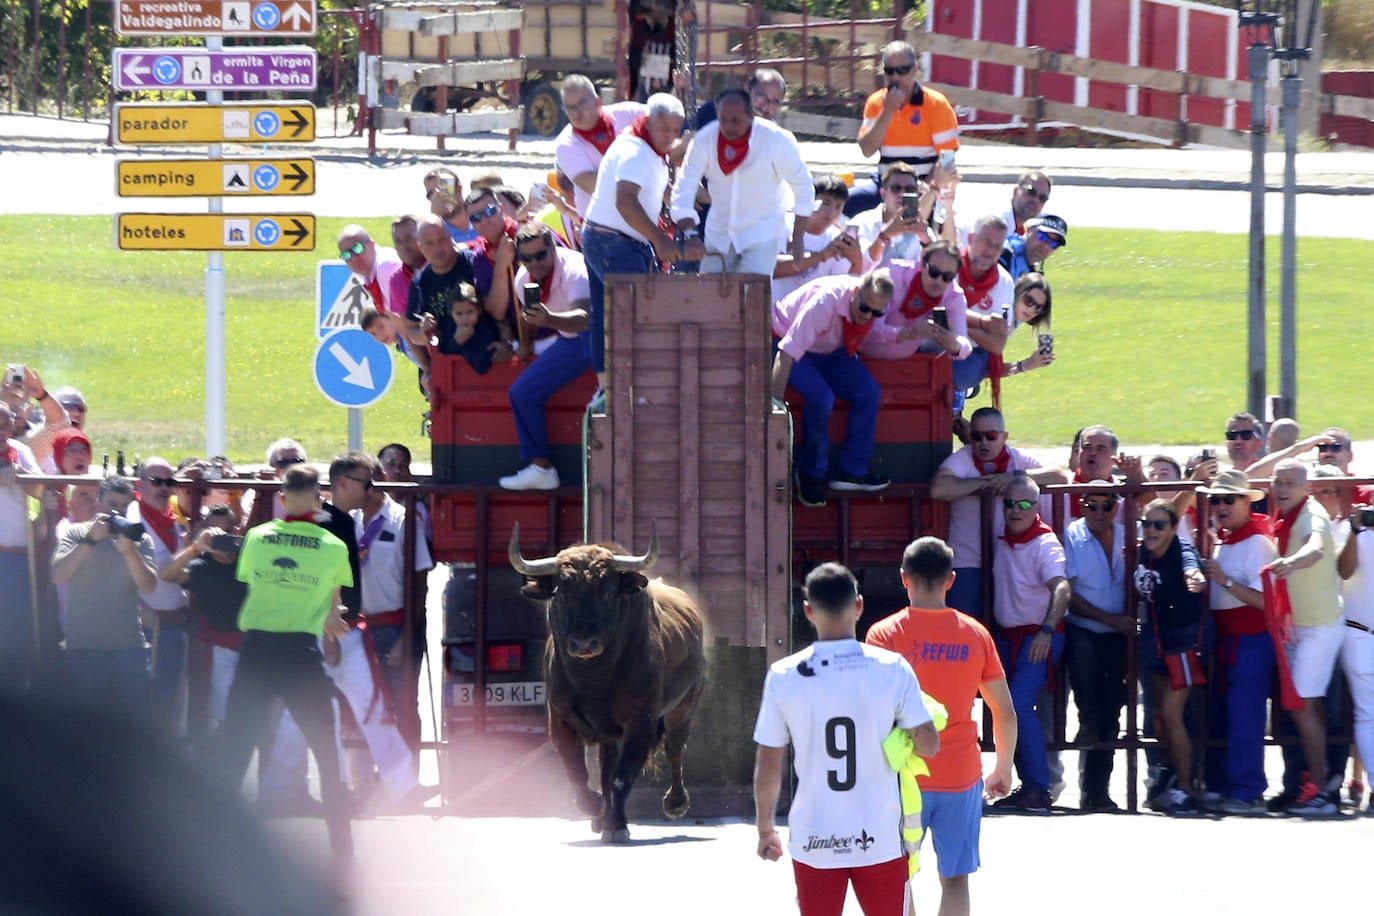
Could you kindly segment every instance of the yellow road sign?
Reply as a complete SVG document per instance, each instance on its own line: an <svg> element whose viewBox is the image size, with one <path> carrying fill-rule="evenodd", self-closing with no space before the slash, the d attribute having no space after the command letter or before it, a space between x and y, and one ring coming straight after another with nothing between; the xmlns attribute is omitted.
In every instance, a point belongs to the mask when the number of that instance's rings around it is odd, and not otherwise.
<svg viewBox="0 0 1374 916"><path fill-rule="evenodd" d="M312 195L315 190L315 164L313 159L251 159L231 160L209 159L117 160L116 193L120 197L267 196L289 196Z"/></svg>
<svg viewBox="0 0 1374 916"><path fill-rule="evenodd" d="M315 248L316 221L313 214L294 213L250 214L183 214L121 213L116 215L115 232L116 247L123 250L196 251L309 251Z"/></svg>
<svg viewBox="0 0 1374 916"><path fill-rule="evenodd" d="M316 110L312 104L301 102L261 103L213 105L189 103L133 103L117 105L115 109L116 142L128 144L173 144L239 142L311 142L315 140Z"/></svg>

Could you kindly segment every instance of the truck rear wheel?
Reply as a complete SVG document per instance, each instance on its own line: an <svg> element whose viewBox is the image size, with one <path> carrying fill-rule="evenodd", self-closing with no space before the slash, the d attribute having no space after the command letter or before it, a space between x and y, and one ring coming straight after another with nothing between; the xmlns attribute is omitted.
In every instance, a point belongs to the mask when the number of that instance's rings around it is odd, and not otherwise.
<svg viewBox="0 0 1374 916"><path fill-rule="evenodd" d="M563 110L559 93L547 81L535 84L526 84L522 91L522 103L525 109L524 128L525 133L547 138L555 136L567 122Z"/></svg>

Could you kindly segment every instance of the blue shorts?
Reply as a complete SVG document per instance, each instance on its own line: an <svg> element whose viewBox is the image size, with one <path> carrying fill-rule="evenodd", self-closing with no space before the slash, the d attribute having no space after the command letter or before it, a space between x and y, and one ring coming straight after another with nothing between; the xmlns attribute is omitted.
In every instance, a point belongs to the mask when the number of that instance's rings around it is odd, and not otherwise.
<svg viewBox="0 0 1374 916"><path fill-rule="evenodd" d="M922 809L923 843L926 834L932 835L939 873L942 878L952 878L967 875L977 870L980 864L979 845L984 785L981 778L975 785L962 792L922 791Z"/></svg>

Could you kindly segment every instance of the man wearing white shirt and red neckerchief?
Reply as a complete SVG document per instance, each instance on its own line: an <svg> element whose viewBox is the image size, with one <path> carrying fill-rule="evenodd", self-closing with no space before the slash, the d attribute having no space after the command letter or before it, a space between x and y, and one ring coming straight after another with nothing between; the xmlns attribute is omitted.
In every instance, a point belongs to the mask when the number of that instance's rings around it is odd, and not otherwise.
<svg viewBox="0 0 1374 916"><path fill-rule="evenodd" d="M153 592L140 594L145 628L152 632L152 678L153 721L156 727L174 735L180 731L172 719L185 669L188 640L188 600L185 590L178 584L159 580ZM142 523L153 541L155 570L159 572L170 564L183 545L186 529L178 524L170 504L175 472L168 461L159 457L146 459L141 468L137 495L127 514L129 521Z"/></svg>
<svg viewBox="0 0 1374 916"><path fill-rule="evenodd" d="M1243 470L1229 469L1217 474L1210 486L1198 488L1207 497L1220 535L1212 558L1203 560L1204 571L1211 583L1209 601L1217 627L1218 679L1226 684L1208 724L1214 736L1224 738L1226 745L1207 754L1207 780L1209 791L1203 803L1217 805L1222 813L1246 816L1267 815L1263 794L1268 785L1263 766L1267 707L1275 664L1275 650L1265 615L1261 571L1278 557L1268 516L1252 512L1252 504L1265 494L1251 487Z"/></svg>
<svg viewBox="0 0 1374 916"><path fill-rule="evenodd" d="M516 236L517 253L522 265L514 280L522 295L527 283L539 286L539 299L522 307L523 318L542 335L535 340L535 357L510 387L509 396L516 427L523 469L499 479L501 487L514 490L550 490L560 486L559 475L552 462L552 449L548 439L545 406L551 396L586 372L591 366L583 334L587 332L590 291L586 262L580 253L556 245L551 228L538 222L523 225Z"/></svg>
<svg viewBox="0 0 1374 916"><path fill-rule="evenodd" d="M947 240L937 240L926 246L917 261L896 260L888 263L888 269L894 284L893 306L875 325L861 349L864 354L883 359L904 359L917 351L946 353L956 360L967 358L973 347L967 335L966 303L962 292L954 281L961 259L957 247ZM938 309L943 311L944 325L934 320Z"/></svg>
<svg viewBox="0 0 1374 916"><path fill-rule="evenodd" d="M976 386L985 378L991 379L994 406L1000 407L1000 385L1003 350L1010 332L1014 289L1014 281L999 261L1008 230L1006 222L999 216L989 215L977 219L962 255L958 280L967 302L969 335L974 345L972 355L954 365L955 413L962 411L965 391Z"/></svg>
<svg viewBox="0 0 1374 916"><path fill-rule="evenodd" d="M1343 625L1335 551L1329 515L1307 492L1307 467L1298 459L1286 459L1276 466L1271 491L1277 512L1274 531L1280 556L1269 565L1279 602L1288 601L1292 617L1292 637L1285 645L1294 685L1303 707L1290 712L1302 740L1307 772L1298 787L1298 796L1286 810L1304 817L1331 817L1339 814L1338 799L1343 772L1331 775L1327 771L1327 723L1323 705L1343 640Z"/></svg>
<svg viewBox="0 0 1374 916"><path fill-rule="evenodd" d="M753 117L749 95L744 89L729 89L716 97L717 119L699 131L693 139L672 193L671 212L677 226L693 238L698 221L695 205L695 191L704 177L708 182L712 204L704 229L706 252L720 256L702 261L702 273L752 273L771 277L777 262L783 187L790 187L795 201L793 234L788 248L794 259L804 257L805 220L815 208L812 180L793 134L770 121Z"/></svg>
<svg viewBox="0 0 1374 916"><path fill-rule="evenodd" d="M948 594L949 605L979 620L986 619L982 606L982 530L980 493L1001 494L1012 481L1023 475L1029 476L1039 484L1065 483L1067 476L1060 468L1042 467L1034 457L1009 446L1003 413L993 407L981 407L971 415L969 443L944 460L931 480L930 498L950 502L949 543L955 554L955 581ZM994 537L1004 532L1003 513L995 506L991 519Z"/></svg>
<svg viewBox="0 0 1374 916"><path fill-rule="evenodd" d="M682 102L670 94L657 93L649 97L647 113L637 118L629 129L619 135L606 152L587 211L582 240L584 258L589 269L590 319L588 334L589 357L602 391L608 390L609 378L605 364L604 277L617 274L648 274L655 269L655 259L669 263L684 259L699 260L706 250L699 240L690 240L681 252L672 237L659 228L658 218L669 181L669 151L681 131L684 116Z"/></svg>
<svg viewBox="0 0 1374 916"><path fill-rule="evenodd" d="M596 181L600 163L617 135L632 124L636 117L647 112L647 105L630 101L603 106L594 84L586 75L572 74L564 78L560 92L568 123L555 140L555 156L558 169L568 176L574 186L574 205L579 214L585 215Z"/></svg>
<svg viewBox="0 0 1374 916"><path fill-rule="evenodd" d="M1358 502L1339 527L1336 538L1341 544L1337 570L1344 581L1342 587L1345 618L1345 630L1341 653L1341 661L1354 706L1354 743L1367 767L1374 759L1374 534L1365 523L1369 506ZM1351 783L1361 778L1361 773L1356 769ZM1368 808L1365 816L1372 816Z"/></svg>
<svg viewBox="0 0 1374 916"><path fill-rule="evenodd" d="M856 353L875 322L891 304L892 282L885 269L878 268L861 276L820 277L774 304L771 329L778 341L771 379L771 395L781 401L789 385L805 398L800 442L795 461L798 499L806 506L824 505L830 453L829 420L837 397L849 402L845 439L839 452L839 472L829 481L833 489L875 491L887 487L891 481L870 473L868 467L873 454L881 389Z"/></svg>
<svg viewBox="0 0 1374 916"><path fill-rule="evenodd" d="M0 401L0 683L17 693L27 688L28 673L33 663L35 641L31 587L30 539L28 496L20 475L43 473L30 450L24 444L10 440L14 413L6 403Z"/></svg>
<svg viewBox="0 0 1374 916"><path fill-rule="evenodd" d="M909 730L917 756L934 757L941 742L910 664L899 654L857 641L855 625L864 608L854 575L840 564L826 563L813 570L805 580L805 614L816 628L817 640L809 647L769 666L753 737L757 745L754 786L760 858L777 861L785 852L774 821L787 744L794 745L798 788L789 813L789 843L801 916L840 916L849 884L867 916L885 916L902 911L908 872L901 834L902 804L897 782L881 747L894 727Z"/></svg>
<svg viewBox="0 0 1374 916"><path fill-rule="evenodd" d="M1036 708L1065 644L1064 623L1071 593L1064 550L1056 534L1038 515L1039 487L1030 477L1018 476L1001 492L1005 531L995 543L993 565L995 584L994 618L998 626L995 641L1005 669L1016 715L1018 735L1015 760L1021 785L1007 797L993 804L996 810L1041 814L1049 813L1051 776L1044 735Z"/></svg>

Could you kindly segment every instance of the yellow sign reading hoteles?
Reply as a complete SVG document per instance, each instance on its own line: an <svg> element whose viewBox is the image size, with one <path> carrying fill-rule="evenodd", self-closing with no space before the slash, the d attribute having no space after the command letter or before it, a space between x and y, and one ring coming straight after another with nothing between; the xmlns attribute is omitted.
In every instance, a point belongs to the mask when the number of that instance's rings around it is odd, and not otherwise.
<svg viewBox="0 0 1374 916"><path fill-rule="evenodd" d="M115 142L129 144L170 144L244 142L311 142L315 140L316 110L312 104L299 102L259 103L218 105L169 103L134 103L117 105L115 109Z"/></svg>
<svg viewBox="0 0 1374 916"><path fill-rule="evenodd" d="M316 245L316 220L314 214L182 214L120 213L115 218L115 246L121 250L191 251L311 251Z"/></svg>
<svg viewBox="0 0 1374 916"><path fill-rule="evenodd" d="M315 164L312 158L260 160L181 159L159 160L119 160L116 164L116 194L120 197L266 196L295 196L312 195L315 190Z"/></svg>

